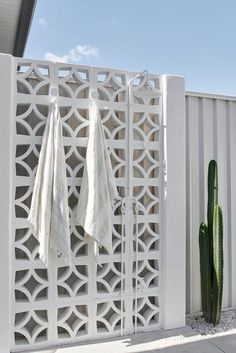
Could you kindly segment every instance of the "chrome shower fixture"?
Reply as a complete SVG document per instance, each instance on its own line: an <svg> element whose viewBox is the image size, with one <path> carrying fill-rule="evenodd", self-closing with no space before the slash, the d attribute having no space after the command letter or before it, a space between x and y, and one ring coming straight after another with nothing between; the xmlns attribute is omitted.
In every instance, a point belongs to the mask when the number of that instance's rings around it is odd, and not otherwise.
<svg viewBox="0 0 236 353"><path fill-rule="evenodd" d="M147 70L145 70L132 78L131 78L128 84L130 88L132 82L136 79L145 74L146 74L146 81L144 85L140 88L136 90L133 91L134 96L138 98L145 99L152 99L159 98L161 95L161 91L155 88L150 85L149 76L149 74Z"/></svg>

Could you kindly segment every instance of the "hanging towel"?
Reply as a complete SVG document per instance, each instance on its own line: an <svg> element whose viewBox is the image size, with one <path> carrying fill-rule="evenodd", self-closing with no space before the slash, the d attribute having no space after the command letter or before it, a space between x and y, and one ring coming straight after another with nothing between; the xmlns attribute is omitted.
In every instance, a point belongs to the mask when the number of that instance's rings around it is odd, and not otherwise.
<svg viewBox="0 0 236 353"><path fill-rule="evenodd" d="M117 190L111 164L104 132L100 116L99 115L96 101L93 99L90 114L90 121L89 136L86 157L78 204L76 214L76 219L79 225L83 227L85 231L85 235L92 250L95 262L100 263L98 247L104 246L111 254L112 246L112 225L113 207L120 199Z"/></svg>
<svg viewBox="0 0 236 353"><path fill-rule="evenodd" d="M66 165L63 145L62 128L62 124L57 103L54 100L50 107L49 113L43 136L38 166L32 198L30 212L27 220L31 223L33 229L33 233L39 242L39 257L48 267L49 263L49 246L57 253L58 257L62 257L68 265L71 265L70 258L70 241L69 220L68 197L68 193L66 173Z"/></svg>

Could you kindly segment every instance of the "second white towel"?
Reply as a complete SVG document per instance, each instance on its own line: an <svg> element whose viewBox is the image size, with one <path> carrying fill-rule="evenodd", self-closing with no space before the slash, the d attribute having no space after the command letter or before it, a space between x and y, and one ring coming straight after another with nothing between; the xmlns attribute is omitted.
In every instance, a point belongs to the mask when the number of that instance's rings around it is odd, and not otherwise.
<svg viewBox="0 0 236 353"><path fill-rule="evenodd" d="M82 181L76 215L77 223L82 226L87 234L89 242L94 250L94 258L97 263L100 263L98 246L104 246L111 254L112 246L112 226L113 206L120 198L118 194L113 173L102 124L97 107L96 101L94 99L90 112L90 126L86 157Z"/></svg>

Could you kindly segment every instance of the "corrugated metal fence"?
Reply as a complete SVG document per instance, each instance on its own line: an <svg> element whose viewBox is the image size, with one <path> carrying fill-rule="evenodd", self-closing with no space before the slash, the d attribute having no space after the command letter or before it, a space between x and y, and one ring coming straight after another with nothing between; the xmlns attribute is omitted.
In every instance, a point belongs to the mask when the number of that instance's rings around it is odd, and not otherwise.
<svg viewBox="0 0 236 353"><path fill-rule="evenodd" d="M224 224L224 282L223 307L230 307L236 305L236 98L231 97L198 93L186 92L186 140L187 162L187 276L187 312L196 312L201 310L199 262L198 233L200 222L206 220L207 208L207 176L208 164L211 159L216 159L218 163L219 183L219 202L223 208Z"/></svg>

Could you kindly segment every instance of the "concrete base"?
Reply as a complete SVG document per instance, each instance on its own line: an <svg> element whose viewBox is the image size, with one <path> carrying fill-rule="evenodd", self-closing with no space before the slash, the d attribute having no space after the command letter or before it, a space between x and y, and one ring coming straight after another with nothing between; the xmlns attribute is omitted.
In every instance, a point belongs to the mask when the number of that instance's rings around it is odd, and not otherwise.
<svg viewBox="0 0 236 353"><path fill-rule="evenodd" d="M180 329L160 331L156 331L152 332L115 338L109 340L95 341L88 343L82 343L77 346L44 351L36 353L116 353L152 353L156 352L165 353L223 353L221 352L230 353L235 353L236 341L236 330L218 334L211 337L202 336L194 332L191 328L186 326L186 327Z"/></svg>

